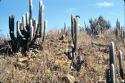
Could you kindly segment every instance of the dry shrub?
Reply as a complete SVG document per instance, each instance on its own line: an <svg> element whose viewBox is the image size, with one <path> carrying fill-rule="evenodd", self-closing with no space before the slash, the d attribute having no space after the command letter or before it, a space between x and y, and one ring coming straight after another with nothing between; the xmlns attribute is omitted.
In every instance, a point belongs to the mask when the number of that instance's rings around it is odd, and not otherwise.
<svg viewBox="0 0 125 83"><path fill-rule="evenodd" d="M124 47L122 43L122 42L117 41L113 33L114 32L108 31L105 33L95 37L90 36L85 33L87 32L82 31L78 33L78 41L79 55L82 56L85 61L85 62L82 66L81 70L79 73L75 72L73 68L70 65L71 61L65 56L64 52L68 49L71 44L71 40L70 33L62 40L59 39L62 34L57 31L53 31L48 33L44 43L42 44L43 48L42 50L32 49L28 52L28 57L25 57L19 53L15 54L12 56L3 57L1 54L0 59L0 63L1 61L0 68L0 81L4 82L5 83L11 82L14 83L28 83L32 82L49 83L60 83L63 76L69 74L75 78L76 80L81 81L81 83L86 81L88 83L93 83L95 80L96 82L99 80L105 80L105 69L107 68L108 62L108 52L106 51L107 52L101 51L105 49L109 49L105 47L110 41L114 41L116 44L116 46L120 45L119 46L123 51L123 56L125 53ZM116 62L117 60L117 55L116 57ZM96 44L92 44L92 42L94 43ZM116 52L118 51L116 48ZM101 63L99 62L102 61ZM26 66L21 66L24 65Z"/></svg>

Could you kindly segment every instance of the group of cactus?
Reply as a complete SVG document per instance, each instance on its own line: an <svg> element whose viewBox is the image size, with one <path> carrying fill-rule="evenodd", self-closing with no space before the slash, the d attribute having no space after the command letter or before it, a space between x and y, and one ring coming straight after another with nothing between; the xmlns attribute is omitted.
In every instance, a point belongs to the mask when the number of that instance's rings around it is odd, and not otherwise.
<svg viewBox="0 0 125 83"><path fill-rule="evenodd" d="M117 19L116 23L115 34L116 38L119 38L124 39L125 37L125 32L121 26L119 20Z"/></svg>
<svg viewBox="0 0 125 83"><path fill-rule="evenodd" d="M79 38L77 38L78 32L78 21L80 17L79 16L75 16L71 15L71 36L73 45L71 47L73 48L70 49L66 55L67 55L68 59L72 61L72 66L73 66L75 70L79 72L81 68L81 67L84 62L78 53L78 43L77 39Z"/></svg>
<svg viewBox="0 0 125 83"><path fill-rule="evenodd" d="M104 31L109 29L110 27L111 29L111 23L110 25L109 21L105 20L102 16L99 16L98 19L93 19L95 20L91 19L89 20L91 32L91 34L98 35L99 35L99 33L105 32ZM87 27L86 26L86 28L87 28Z"/></svg>
<svg viewBox="0 0 125 83"><path fill-rule="evenodd" d="M116 69L115 65L116 67L115 60L116 60L115 57L115 51L114 42L111 42L111 45L109 45L109 67L106 71L106 83L117 83L118 82L116 76ZM123 60L122 56L122 52L123 51L119 50L118 58L119 62L119 69L120 79L121 77L120 83L125 83L124 79L125 80L124 74L123 63L122 58Z"/></svg>
<svg viewBox="0 0 125 83"><path fill-rule="evenodd" d="M37 40L38 39L42 37L42 42L44 41L45 37L45 33L47 25L47 23L45 19L43 22L43 4L42 0L39 1L39 9L38 20L38 24L37 21L36 22L35 18L33 18L32 11L33 6L32 4L32 0L29 0L29 12L26 13L26 15L23 15L21 20L17 21L16 24L16 36L14 33L14 25L15 17L13 15L9 16L9 30L11 41L11 43L12 51L15 52L21 51L22 53L26 53L32 45L34 45ZM42 29L44 29L44 30L43 32ZM44 25L44 28L43 27Z"/></svg>

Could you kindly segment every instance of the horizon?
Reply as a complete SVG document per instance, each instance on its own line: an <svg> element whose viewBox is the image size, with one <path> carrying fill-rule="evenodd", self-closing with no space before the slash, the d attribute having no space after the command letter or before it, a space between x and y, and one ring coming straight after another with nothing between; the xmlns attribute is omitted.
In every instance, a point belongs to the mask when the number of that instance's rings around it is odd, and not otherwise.
<svg viewBox="0 0 125 83"><path fill-rule="evenodd" d="M47 31L54 29L59 29L63 28L65 22L67 26L70 26L70 22L71 14L75 15L79 15L80 17L80 25L83 26L84 26L84 21L88 26L89 24L89 19L92 18L94 19L100 17L98 16L103 16L104 18L105 19L110 21L112 27L114 27L117 19L118 18L121 24L121 26L124 26L124 7L123 3L124 4L123 0L118 1L116 0L96 0L92 1L84 0L86 1L80 0L79 1L73 0L74 1L70 0L56 0L52 1L48 0L43 0L44 7L44 11L43 13L44 19L48 20ZM29 8L28 7L28 0L19 0L21 1L14 0L8 1L10 0L0 0L0 11L2 11L0 14L0 34L6 35L5 36L9 34L9 30L8 21L10 15L14 15L15 17L15 22L20 19L21 19L22 15L25 15ZM33 0L33 17L37 18L36 19L37 21L38 17L38 12L39 4L39 0ZM86 3L86 5L83 4Z"/></svg>

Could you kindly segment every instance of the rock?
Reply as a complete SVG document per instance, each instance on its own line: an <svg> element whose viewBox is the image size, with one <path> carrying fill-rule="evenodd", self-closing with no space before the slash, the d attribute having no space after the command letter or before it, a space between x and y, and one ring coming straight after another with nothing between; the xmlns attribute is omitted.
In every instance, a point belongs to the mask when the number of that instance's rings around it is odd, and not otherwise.
<svg viewBox="0 0 125 83"><path fill-rule="evenodd" d="M27 68L28 65L24 63L19 62L15 62L13 63L15 67L16 68L23 69Z"/></svg>
<svg viewBox="0 0 125 83"><path fill-rule="evenodd" d="M24 63L28 61L28 58L26 57L22 58L18 58L17 61L20 62Z"/></svg>
<svg viewBox="0 0 125 83"><path fill-rule="evenodd" d="M67 83L75 83L76 82L75 77L71 76L73 75L68 74L66 76L65 74L62 78L62 82Z"/></svg>

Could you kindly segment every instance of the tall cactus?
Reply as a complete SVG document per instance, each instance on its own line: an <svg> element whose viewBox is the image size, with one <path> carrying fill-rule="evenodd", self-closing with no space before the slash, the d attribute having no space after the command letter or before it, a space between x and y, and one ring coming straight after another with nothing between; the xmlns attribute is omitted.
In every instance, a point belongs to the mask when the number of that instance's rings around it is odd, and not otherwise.
<svg viewBox="0 0 125 83"><path fill-rule="evenodd" d="M66 54L71 61L72 59L72 65L77 72L79 72L83 63L84 63L84 61L78 54L78 39L77 41L78 33L78 18L81 18L79 16L75 16L75 18L72 14L71 16L71 35L73 44L72 49L72 51L70 51L67 53Z"/></svg>
<svg viewBox="0 0 125 83"><path fill-rule="evenodd" d="M119 60L119 70L121 78L124 79L124 75L122 62L122 52L123 51L119 50L119 56L118 54Z"/></svg>
<svg viewBox="0 0 125 83"><path fill-rule="evenodd" d="M111 64L116 64L114 62L115 58L114 47L114 42L111 42L111 45L109 47L109 53L110 65L111 67Z"/></svg>
<svg viewBox="0 0 125 83"><path fill-rule="evenodd" d="M39 1L39 10L38 25L35 19L33 19L32 12L33 5L32 4L32 0L29 0L29 12L27 12L25 16L23 15L21 20L16 22L16 34L17 36L14 35L14 17L13 15L9 17L9 25L10 35L12 43L12 48L15 53L16 49L18 52L21 47L21 52L26 53L26 50L27 52L30 46L32 47L35 43L36 39L42 37L42 28L43 24L42 26L43 20L43 5L42 0ZM47 25L46 23L47 23L45 20L44 25L43 38L43 42L45 38L45 33Z"/></svg>
<svg viewBox="0 0 125 83"><path fill-rule="evenodd" d="M29 25L29 12L27 12L26 15L26 25Z"/></svg>
<svg viewBox="0 0 125 83"><path fill-rule="evenodd" d="M26 25L26 18L23 14L22 19L22 25L25 32L27 32Z"/></svg>
<svg viewBox="0 0 125 83"><path fill-rule="evenodd" d="M17 39L21 37L22 38L24 38L24 36L21 32L21 21L17 21Z"/></svg>
<svg viewBox="0 0 125 83"><path fill-rule="evenodd" d="M110 72L111 78L111 83L116 83L115 74L115 69L114 64L111 64L110 70L111 68Z"/></svg>
<svg viewBox="0 0 125 83"><path fill-rule="evenodd" d="M44 21L44 26L43 37L42 41L44 42L45 38L45 35L47 34L45 34L47 26L47 20Z"/></svg>
<svg viewBox="0 0 125 83"><path fill-rule="evenodd" d="M39 32L38 30L38 36L41 37L42 37L42 29L43 17L43 4L42 0L40 0L39 5L39 18L38 16L39 28L38 26L39 30L38 28Z"/></svg>
<svg viewBox="0 0 125 83"><path fill-rule="evenodd" d="M35 37L36 33L36 28L37 26L35 18L34 17L33 22L34 32L33 34Z"/></svg>
<svg viewBox="0 0 125 83"><path fill-rule="evenodd" d="M114 59L114 44L112 41L111 44L109 47L109 53L110 57L109 58L110 64L109 65L110 69L108 71L107 69L106 78L106 83L116 83L117 82L116 79L115 64ZM124 78L124 73L123 69L124 71L123 67L122 56L122 52L120 49L118 54L119 64L119 69L120 77L123 79L119 81L121 82L119 83L124 83L125 77Z"/></svg>
<svg viewBox="0 0 125 83"><path fill-rule="evenodd" d="M29 0L29 20L33 19L32 18L32 11L33 5L32 4L32 0Z"/></svg>
<svg viewBox="0 0 125 83"><path fill-rule="evenodd" d="M66 23L64 23L64 34L66 34Z"/></svg>
<svg viewBox="0 0 125 83"><path fill-rule="evenodd" d="M106 77L107 75L106 79L107 83L116 83L115 72L115 64L114 59L115 55L114 51L115 53L114 48L114 42L110 42L112 43L109 45L109 68L111 69L107 69L106 72Z"/></svg>
<svg viewBox="0 0 125 83"><path fill-rule="evenodd" d="M9 24L10 36L13 41L15 39L14 30L14 16L12 15L13 16L9 16Z"/></svg>
<svg viewBox="0 0 125 83"><path fill-rule="evenodd" d="M115 83L116 79L115 81L115 66L114 68L115 62L114 63L115 58L115 54L114 51L115 53L114 48L114 42L111 42L110 46L109 47L109 53L110 65L110 71L111 83Z"/></svg>
<svg viewBox="0 0 125 83"><path fill-rule="evenodd" d="M111 83L111 78L110 73L110 69L106 69L106 83Z"/></svg>
<svg viewBox="0 0 125 83"><path fill-rule="evenodd" d="M76 55L77 57L78 55L78 43L77 39L78 35L77 37L78 33L78 19L77 15L75 19L74 17L74 34L75 32L74 39L74 48Z"/></svg>
<svg viewBox="0 0 125 83"><path fill-rule="evenodd" d="M74 45L74 17L75 16L71 15L71 34L73 42Z"/></svg>
<svg viewBox="0 0 125 83"><path fill-rule="evenodd" d="M30 40L34 39L33 38L33 30L34 30L33 26L32 22L33 23L31 19L30 21Z"/></svg>
<svg viewBox="0 0 125 83"><path fill-rule="evenodd" d="M14 16L13 15L9 16L9 28L10 32L9 30L11 39L12 51L15 52L17 51L16 47L17 49L17 45L15 44L16 42L16 38L14 34Z"/></svg>

